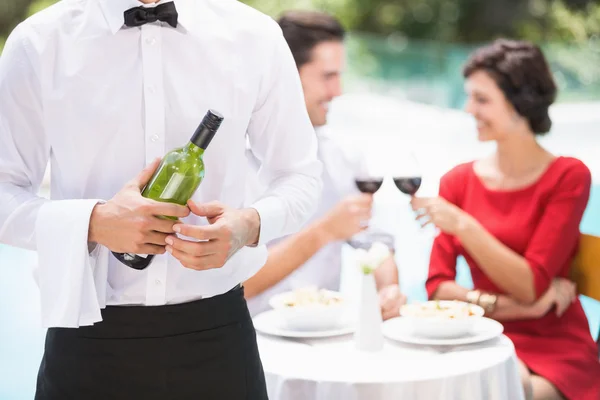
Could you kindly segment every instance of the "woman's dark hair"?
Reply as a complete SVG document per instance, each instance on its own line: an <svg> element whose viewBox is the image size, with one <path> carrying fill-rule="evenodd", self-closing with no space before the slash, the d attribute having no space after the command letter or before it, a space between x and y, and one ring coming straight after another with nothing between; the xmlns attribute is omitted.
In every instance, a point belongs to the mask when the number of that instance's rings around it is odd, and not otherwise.
<svg viewBox="0 0 600 400"><path fill-rule="evenodd" d="M524 41L516 41L504 39L498 39L491 44L476 50L470 57L463 70L463 76L467 78L476 71L485 71L491 76L518 113L527 120L532 131L539 135L547 133L550 129L552 124L548 113L549 106L556 100L557 88L548 64L541 50L537 45Z"/></svg>
<svg viewBox="0 0 600 400"><path fill-rule="evenodd" d="M298 68L311 60L312 51L319 43L330 41L336 41L343 42L345 35L345 30L337 19L329 14L313 11L299 11L295 10L284 13L277 21L290 48Z"/></svg>

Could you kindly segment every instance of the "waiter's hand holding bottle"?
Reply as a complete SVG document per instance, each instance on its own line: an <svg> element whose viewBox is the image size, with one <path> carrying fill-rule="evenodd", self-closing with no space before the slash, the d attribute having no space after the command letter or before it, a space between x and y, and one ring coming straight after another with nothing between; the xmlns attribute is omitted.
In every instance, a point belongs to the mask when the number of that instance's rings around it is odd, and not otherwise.
<svg viewBox="0 0 600 400"><path fill-rule="evenodd" d="M88 241L102 245L115 252L126 253L159 254L165 253L166 237L174 232L173 227L178 221L165 219L157 216L166 215L182 218L188 216L190 212L188 207L172 203L155 201L142 196L141 191L148 183L158 167L161 160L157 159L140 172L138 176L129 182L111 199L105 203L97 205L92 212L89 226Z"/></svg>
<svg viewBox="0 0 600 400"><path fill-rule="evenodd" d="M254 208L237 209L231 208L219 202L212 202L204 204L198 204L189 199L188 206L195 215L207 218L210 225L200 226L179 223L174 226L174 230L179 234L197 240L193 241L180 238L175 235L169 235L166 239L167 251L180 261L184 267L196 270L204 270L222 267L230 257L243 247L255 245L259 241L260 221L258 212Z"/></svg>
<svg viewBox="0 0 600 400"><path fill-rule="evenodd" d="M141 191L147 184L160 164L159 158L142 170L138 176L129 182L110 200L95 207L91 216L88 241L100 244L115 252L126 253L163 254L168 249L171 254L181 262L184 267L200 270L222 267L229 258L242 247L257 244L260 227L260 221L257 211L253 209L231 209L218 202L198 204L190 200L187 207L176 204L156 201L141 196ZM165 219L157 216L166 215L183 218L190 214L190 210L198 216L206 217L210 224L206 226L196 226L184 224L177 220ZM175 233L202 241L198 242L178 238Z"/></svg>

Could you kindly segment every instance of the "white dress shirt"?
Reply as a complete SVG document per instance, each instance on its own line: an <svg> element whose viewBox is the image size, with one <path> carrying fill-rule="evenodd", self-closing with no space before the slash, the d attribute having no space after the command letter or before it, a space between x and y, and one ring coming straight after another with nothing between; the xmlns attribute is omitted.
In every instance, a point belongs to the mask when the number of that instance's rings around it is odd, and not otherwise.
<svg viewBox="0 0 600 400"><path fill-rule="evenodd" d="M160 305L190 301L223 293L253 275L266 261L266 242L298 230L315 209L321 189L321 164L317 158L317 141L305 109L301 86L294 61L276 21L235 0L175 0L180 22L176 29L161 21L134 28L124 26L123 11L143 4L134 0L63 0L21 23L8 38L0 63L0 242L39 252L38 278L44 327L73 327L101 322L100 309L108 305ZM221 112L226 118L205 155L206 177L193 199L199 203L217 200L236 208L244 206L247 170L245 138L247 134L262 165L260 175L268 187L251 205L259 212L261 222L259 247L243 247L223 268L200 272L184 268L170 254L158 255L146 270L136 271L118 262L103 245L89 253L87 239L90 212L99 201L110 199L147 164L171 149L186 144L208 108ZM51 200L35 196L49 161L51 166ZM204 218L189 216L186 223L207 224Z"/></svg>
<svg viewBox="0 0 600 400"><path fill-rule="evenodd" d="M360 152L341 137L334 134L324 126L316 130L318 142L318 156L323 165L323 186L321 199L316 211L307 223L307 225L323 217L335 207L341 200L347 196L360 193L354 183L355 174L364 167L364 161L360 156ZM315 286L320 289L339 290L342 265L341 257L343 242L338 241L330 243L322 248L304 264L277 284L258 295L248 300L249 311L254 315L269 309L269 299L276 294L309 286ZM249 198L256 197L265 188L257 177L256 172L258 165L250 147L247 151L247 156L254 168L247 180ZM281 238L270 242L268 246L272 246L286 238Z"/></svg>

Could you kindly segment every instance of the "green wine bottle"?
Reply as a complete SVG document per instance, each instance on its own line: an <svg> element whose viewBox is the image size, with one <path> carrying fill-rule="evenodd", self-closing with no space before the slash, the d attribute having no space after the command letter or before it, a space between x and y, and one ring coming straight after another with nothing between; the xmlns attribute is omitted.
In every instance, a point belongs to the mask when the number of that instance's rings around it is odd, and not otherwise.
<svg viewBox="0 0 600 400"><path fill-rule="evenodd" d="M213 110L209 110L187 144L183 147L173 149L165 155L156 171L142 192L142 196L157 201L174 203L182 205L186 205L188 201L194 194L205 177L205 168L203 158L205 151L218 130L223 120L223 115ZM145 269L153 259L153 255L141 255L129 253L119 253L113 252L114 256L125 265L138 270ZM168 216L162 216L166 218L176 220L176 217Z"/></svg>

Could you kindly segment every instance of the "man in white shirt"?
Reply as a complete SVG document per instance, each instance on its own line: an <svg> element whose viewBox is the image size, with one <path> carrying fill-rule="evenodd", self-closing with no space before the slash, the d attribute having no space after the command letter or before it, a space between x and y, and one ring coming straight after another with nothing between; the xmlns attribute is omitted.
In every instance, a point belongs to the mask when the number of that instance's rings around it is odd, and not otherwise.
<svg viewBox="0 0 600 400"><path fill-rule="evenodd" d="M341 77L344 67L345 51L343 42L346 31L334 17L323 13L308 11L291 11L284 14L278 21L294 56L300 75L305 97L306 106L312 123L316 130L319 145L318 156L324 165L322 198L317 211L307 226L298 233L269 244L269 258L261 270L244 284L250 310L253 315L268 309L269 298L275 294L310 286L339 291L340 281L342 243L364 229L364 223L371 215L372 195L359 193L354 182L354 175L361 160L354 157L341 145L341 141L325 129L329 103L336 97L342 94ZM398 288L398 269L391 257L375 274L380 296L383 319L398 316L400 307L406 300ZM249 179L249 192L256 192L261 186L259 179ZM247 154L257 170L260 164L252 154L253 149L250 145Z"/></svg>
<svg viewBox="0 0 600 400"><path fill-rule="evenodd" d="M267 399L266 389L253 326L240 285L264 264L267 254L265 243L298 230L315 209L321 189L321 164L316 157L317 143L303 100L302 89L293 58L278 25L270 18L234 0L63 0L21 23L8 38L0 63L0 243L38 251L37 279L40 288L43 325L49 328L38 380L36 399ZM175 147L185 145L208 109L215 109L225 118L205 154L206 177L188 207L151 201L139 195L157 167L156 159ZM245 209L246 134L262 166L260 177L268 185L256 200ZM140 271L121 264L110 252L156 255L149 266ZM51 201L36 195L48 162L51 166ZM177 216L181 221L166 221L157 215Z"/></svg>

